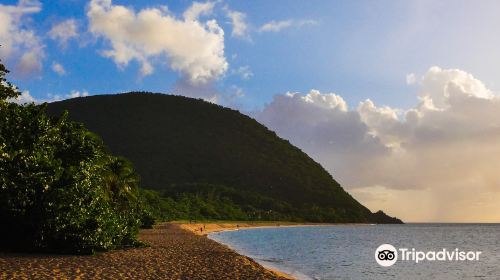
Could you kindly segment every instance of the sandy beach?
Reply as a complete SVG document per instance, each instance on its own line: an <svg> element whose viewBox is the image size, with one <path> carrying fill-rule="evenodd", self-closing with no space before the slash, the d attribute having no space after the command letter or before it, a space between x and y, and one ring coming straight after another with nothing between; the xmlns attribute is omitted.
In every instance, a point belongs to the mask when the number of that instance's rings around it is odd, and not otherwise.
<svg viewBox="0 0 500 280"><path fill-rule="evenodd" d="M186 230L190 231L198 235L206 235L213 232L217 232L229 230L235 230L247 228L277 227L296 226L320 225L320 224L314 224L286 222L249 222L246 221L242 222L225 222L193 223L179 223L178 225L182 228ZM326 224L321 224L322 226Z"/></svg>
<svg viewBox="0 0 500 280"><path fill-rule="evenodd" d="M229 230L235 230L253 228L263 228L270 227L268 228L281 227L295 227L318 226L340 226L344 225L349 226L366 226L370 224L362 223L351 223L347 224L337 223L309 223L287 222L281 222L263 221L253 222L244 221L240 222L212 222L202 223L196 222L192 223L180 222L173 222L184 229L192 232L198 235L206 235L213 232L217 232Z"/></svg>
<svg viewBox="0 0 500 280"><path fill-rule="evenodd" d="M25 254L0 252L0 279L291 279L286 275L266 269L251 259L238 254L227 247L209 239L205 236L198 234L193 234L195 224L192 224L193 230L186 230L187 227L179 224L163 223L150 230L140 230L139 239L151 245L147 248L137 248L111 251L90 256ZM227 229L233 224L217 224L213 226L205 224L206 232ZM238 224L237 227L244 227L257 226L253 224ZM269 224L265 226L277 226Z"/></svg>

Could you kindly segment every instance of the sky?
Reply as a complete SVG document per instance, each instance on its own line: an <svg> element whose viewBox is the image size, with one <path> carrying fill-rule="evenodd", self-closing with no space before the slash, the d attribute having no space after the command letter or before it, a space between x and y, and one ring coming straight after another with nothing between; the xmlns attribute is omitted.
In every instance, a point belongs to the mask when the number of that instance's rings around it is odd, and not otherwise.
<svg viewBox="0 0 500 280"><path fill-rule="evenodd" d="M498 1L297 1L168 1L73 0L69 1L1 0L0 5L0 58L12 72L8 78L21 89L22 95L16 102L51 102L68 98L133 91L147 91L195 97L236 109L256 119L304 151L321 164L357 199L373 211L380 210L409 222L500 222L500 164L497 159L500 149L500 47Z"/></svg>

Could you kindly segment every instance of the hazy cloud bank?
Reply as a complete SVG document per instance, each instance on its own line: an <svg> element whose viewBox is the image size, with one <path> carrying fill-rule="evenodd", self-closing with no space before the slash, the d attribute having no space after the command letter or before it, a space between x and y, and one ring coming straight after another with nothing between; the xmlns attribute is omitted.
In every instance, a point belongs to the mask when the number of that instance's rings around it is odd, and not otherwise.
<svg viewBox="0 0 500 280"><path fill-rule="evenodd" d="M456 221L469 221L480 220L499 221L500 215L497 206L500 196L499 165L496 158L500 153L500 99L480 81L468 73L457 69L443 69L433 66L417 82L420 88L419 103L413 108L406 110L376 105L370 100L363 101L355 108L349 108L342 97L333 93L324 93L314 90L305 95L291 93L275 96L273 101L256 114L257 119L304 150L321 163L350 191L373 210L386 209L392 214L411 220Z"/></svg>

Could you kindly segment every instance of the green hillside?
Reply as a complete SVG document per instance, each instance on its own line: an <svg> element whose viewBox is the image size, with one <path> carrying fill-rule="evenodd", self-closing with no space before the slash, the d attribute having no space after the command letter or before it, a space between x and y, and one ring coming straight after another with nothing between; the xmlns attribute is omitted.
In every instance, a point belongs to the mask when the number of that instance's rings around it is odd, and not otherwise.
<svg viewBox="0 0 500 280"><path fill-rule="evenodd" d="M253 119L236 111L200 100L171 95L144 93L127 93L129 94L94 96L67 100L49 104L47 112L56 116L68 109L70 119L84 123L87 128L100 135L113 154L127 157L133 164L140 175L142 187L158 190L173 203L188 199L189 203L208 205L200 215L206 218L272 219L325 222L401 222L382 213L373 214L343 190L327 171L307 155ZM231 207L234 216L226 216L220 208Z"/></svg>

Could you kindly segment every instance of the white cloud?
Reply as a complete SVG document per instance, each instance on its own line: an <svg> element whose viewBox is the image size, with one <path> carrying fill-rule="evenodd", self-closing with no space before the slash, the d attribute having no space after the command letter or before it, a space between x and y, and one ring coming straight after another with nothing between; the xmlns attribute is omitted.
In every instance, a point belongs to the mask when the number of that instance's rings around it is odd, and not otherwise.
<svg viewBox="0 0 500 280"><path fill-rule="evenodd" d="M19 104L34 103L38 104L55 102L67 99L80 97L84 97L89 96L89 92L86 90L79 91L77 90L73 90L68 94L52 94L48 93L47 98L36 98L31 95L29 91L23 91L20 96L16 97L18 98L9 99L9 102L11 102Z"/></svg>
<svg viewBox="0 0 500 280"><path fill-rule="evenodd" d="M335 94L312 91L304 96L289 93L277 96L261 111L255 114L256 118L275 131L281 136L288 139L321 163L347 188L358 198L373 210L382 209L410 221L500 221L500 180L497 156L500 152L500 99L480 81L464 71L431 67L420 80L419 103L409 110L380 106L369 100L360 103L356 109L349 109L343 98Z"/></svg>
<svg viewBox="0 0 500 280"><path fill-rule="evenodd" d="M23 104L36 102L35 98L33 98L29 92L30 91L24 91L16 98L10 99L7 101L19 104Z"/></svg>
<svg viewBox="0 0 500 280"><path fill-rule="evenodd" d="M199 2L194 2L184 13L183 15L184 19L191 21L197 21L200 16L207 16L212 14L215 3L216 2L207 2L203 3Z"/></svg>
<svg viewBox="0 0 500 280"><path fill-rule="evenodd" d="M416 79L416 75L413 73L411 73L406 75L406 83L409 85L413 85L417 82Z"/></svg>
<svg viewBox="0 0 500 280"><path fill-rule="evenodd" d="M32 1L20 0L17 5L0 5L0 45L0 58L8 63L13 63L15 74L27 75L35 73L41 70L42 66L42 61L45 55L43 45L40 38L36 35L35 31L26 26L26 22L29 22L28 15L41 12L41 4L37 1Z"/></svg>
<svg viewBox="0 0 500 280"><path fill-rule="evenodd" d="M261 32L278 32L284 29L292 27L299 27L307 25L314 25L318 24L318 22L314 20L287 20L277 21L273 20L267 23L266 23L259 28L260 33Z"/></svg>
<svg viewBox="0 0 500 280"><path fill-rule="evenodd" d="M451 105L449 103L458 98L464 98L468 96L482 98L492 98L493 96L492 92L481 82L468 73L458 69L452 69L444 70L436 66L430 68L428 72L422 77L422 90L420 97L428 98L432 100L434 105L440 108Z"/></svg>
<svg viewBox="0 0 500 280"><path fill-rule="evenodd" d="M399 148L400 144L397 137L394 137L394 131L403 132L402 125L398 117L398 113L400 110L391 108L387 106L381 107L376 107L374 103L368 99L359 104L357 111L359 114L361 119L369 128L368 133L375 136L389 148Z"/></svg>
<svg viewBox="0 0 500 280"><path fill-rule="evenodd" d="M165 8L151 8L143 9L137 12L130 8L112 4L111 0L92 0L88 6L89 30L96 36L107 39L111 45L111 49L104 51L103 55L111 58L120 66L126 66L132 59L141 63L141 74L146 76L154 72L153 64L158 61L168 63L171 69L180 72L191 84L203 84L218 79L227 71L228 64L224 55L224 33L215 20L199 21L198 16L209 14L213 6L213 3L204 4L196 3L186 10L183 19L178 19L169 13L165 12Z"/></svg>
<svg viewBox="0 0 500 280"><path fill-rule="evenodd" d="M253 72L251 71L249 66L247 65L245 66L241 66L237 69L232 71L234 72L231 73L238 75L244 80L248 80L252 77L254 76Z"/></svg>
<svg viewBox="0 0 500 280"><path fill-rule="evenodd" d="M70 94L69 95L70 98L84 97L89 96L89 95L88 91L85 90L81 91L72 90ZM67 95L66 97L68 97Z"/></svg>
<svg viewBox="0 0 500 280"><path fill-rule="evenodd" d="M349 110L346 102L342 97L333 93L322 93L316 90L312 90L304 96L297 93L289 93L275 96L272 102L265 107L262 111L256 114L256 118L270 128L302 149L325 166L334 176L347 186L359 180L359 175L353 172L353 166L359 165L354 170L360 170L364 158L374 158L386 154L388 150L377 137L370 134L367 125L363 123L358 112Z"/></svg>
<svg viewBox="0 0 500 280"><path fill-rule="evenodd" d="M54 61L52 64L52 70L60 76L64 76L66 74L66 70L65 69L61 64Z"/></svg>
<svg viewBox="0 0 500 280"><path fill-rule="evenodd" d="M46 99L37 100L34 102L38 103L42 103L46 102L48 103L55 102L67 99L82 97L86 97L89 96L89 92L86 90L79 91L77 90L71 90L69 94L48 94L48 98Z"/></svg>
<svg viewBox="0 0 500 280"><path fill-rule="evenodd" d="M57 40L60 44L61 46L65 47L70 39L79 37L78 36L78 29L77 24L75 19L69 19L53 25L51 29L48 33L49 37L54 40Z"/></svg>
<svg viewBox="0 0 500 280"><path fill-rule="evenodd" d="M229 19L230 19L232 27L233 28L231 34L234 37L236 37L245 39L250 40L250 37L248 33L248 25L246 21L246 14L242 13L242 12L230 10L229 8L225 7L226 14Z"/></svg>
<svg viewBox="0 0 500 280"><path fill-rule="evenodd" d="M292 26L292 20L276 21L273 20L273 21L266 23L260 27L259 31L264 32L278 32L285 28Z"/></svg>

